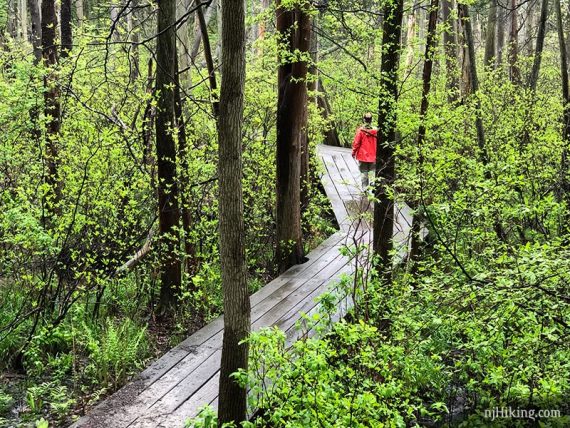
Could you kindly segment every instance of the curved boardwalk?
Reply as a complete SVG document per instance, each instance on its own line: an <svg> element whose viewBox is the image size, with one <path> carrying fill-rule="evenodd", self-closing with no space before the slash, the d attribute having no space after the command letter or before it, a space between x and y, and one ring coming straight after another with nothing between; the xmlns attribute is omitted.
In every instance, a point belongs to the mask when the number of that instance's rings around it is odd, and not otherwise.
<svg viewBox="0 0 570 428"><path fill-rule="evenodd" d="M371 234L368 220L370 215L367 201L362 201L358 168L349 149L318 146L318 154L324 167L322 181L338 222L340 229L307 255L308 262L293 267L251 296L252 315L252 329L257 330L263 327L276 326L286 332L288 341L292 343L303 334L296 326L303 313L310 314L318 309L315 298L337 283L342 274L352 274L355 262L340 254L339 248L347 244L369 242ZM91 410L89 414L75 423L72 427L139 428L163 427L168 428L183 427L186 420L195 416L200 408L209 404L217 407L218 382L224 318L220 317L192 335L152 364L123 388ZM397 208L397 225L394 237L402 252L406 251L408 234L411 222L408 208L404 205L402 209ZM350 305L349 297L340 301L337 316L342 316Z"/></svg>

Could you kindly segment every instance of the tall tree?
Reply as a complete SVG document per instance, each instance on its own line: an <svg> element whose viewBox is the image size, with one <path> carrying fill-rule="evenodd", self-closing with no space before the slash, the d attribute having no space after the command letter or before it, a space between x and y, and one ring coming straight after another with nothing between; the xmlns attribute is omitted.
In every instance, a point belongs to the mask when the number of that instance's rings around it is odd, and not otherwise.
<svg viewBox="0 0 570 428"><path fill-rule="evenodd" d="M505 7L501 4L498 3L499 6L497 12L497 48L496 46L497 53L496 64L499 68L503 63L503 54L505 42L505 31L506 11Z"/></svg>
<svg viewBox="0 0 570 428"><path fill-rule="evenodd" d="M42 57L42 50L41 19L40 8L38 0L29 0L27 2L31 20L31 40L35 59L33 63L37 64L41 61Z"/></svg>
<svg viewBox="0 0 570 428"><path fill-rule="evenodd" d="M179 245L179 232L180 216L178 202L178 193L176 171L176 150L173 132L175 121L175 102L174 87L176 83L176 32L175 28L176 16L176 0L161 0L158 4L157 25L157 43L156 60L157 64L156 79L156 89L158 93L156 119L156 147L157 159L159 224L161 243L161 281L159 311L160 315L167 315L172 313L181 285L181 262L176 253Z"/></svg>
<svg viewBox="0 0 570 428"><path fill-rule="evenodd" d="M59 173L59 164L60 160L59 151L60 116L61 116L60 95L59 85L55 78L55 73L47 72L44 76L44 112L46 119L46 148L44 152L44 160L47 168L46 181L49 187L49 192L46 198L46 207L48 212L52 214L58 211L57 206L62 194L61 183ZM56 43L56 31L57 25L55 0L42 0L41 15L42 47L43 61L46 68L56 67L58 59Z"/></svg>
<svg viewBox="0 0 570 428"><path fill-rule="evenodd" d="M279 272L283 272L291 266L300 263L303 257L301 222L300 178L301 174L301 159L307 123L307 90L306 81L308 66L306 57L310 47L311 20L308 13L309 1L303 2L292 9L283 6L281 1L276 1L276 22L277 30L280 34L284 51L280 53L281 59L278 72L277 142L276 162L277 166L277 201L276 230L277 248L276 255Z"/></svg>
<svg viewBox="0 0 570 428"><path fill-rule="evenodd" d="M448 99L452 101L456 100L458 92L457 71L457 41L456 20L451 13L452 0L442 0L442 19L445 26L443 33L443 41L445 56L446 80L446 86L449 94Z"/></svg>
<svg viewBox="0 0 570 428"><path fill-rule="evenodd" d="M471 85L471 93L474 94L479 90L479 83L476 65L474 40L468 6L466 5L460 5L460 9L464 18L464 30L468 54L470 58L468 71L469 73ZM481 108L481 104L479 98L477 98L477 109L476 123L477 139L480 152L480 157L481 161L484 165L488 165L488 155L486 147L484 129L482 119L480 114Z"/></svg>
<svg viewBox="0 0 570 428"><path fill-rule="evenodd" d="M224 302L224 329L219 388L219 401L218 412L219 426L228 422L238 423L246 419L247 405L247 392L230 375L240 369L247 369L249 346L242 341L248 336L250 329L250 306L245 255L245 229L243 215L242 164L242 134L245 74L245 10L243 0L223 0L222 17L224 22L222 32L222 76L220 98L220 113L218 124L219 165L218 169L220 190L219 203L219 222L220 256Z"/></svg>
<svg viewBox="0 0 570 428"><path fill-rule="evenodd" d="M562 155L560 168L561 174L561 199L564 200L568 210L570 207L570 179L569 175L570 167L570 89L568 69L567 44L565 38L560 0L554 0L554 4L556 10L557 28L560 52L560 61L562 92L562 98L564 106L563 125L563 138L565 143ZM568 221L564 227L568 228Z"/></svg>
<svg viewBox="0 0 570 428"><path fill-rule="evenodd" d="M521 82L521 77L518 62L518 4L517 0L511 0L510 4L511 8L509 12L511 17L510 28L508 54L509 72L510 79L513 83L517 84Z"/></svg>
<svg viewBox="0 0 570 428"><path fill-rule="evenodd" d="M396 119L396 103L398 95L398 69L401 46L400 40L403 12L403 0L389 0L385 4L383 12L384 19L382 44L383 48L381 63L381 90L378 109L378 122L375 196L373 228L373 249L378 258L378 267L384 271L386 280L390 280L391 274L392 261L390 256L393 246L394 215L393 186L395 175L395 150L397 126Z"/></svg>
<svg viewBox="0 0 570 428"><path fill-rule="evenodd" d="M529 86L531 90L535 91L537 86L543 50L546 31L546 26L548 15L548 0L542 0L541 11L538 31L535 48L535 53L532 71L529 80Z"/></svg>
<svg viewBox="0 0 570 428"><path fill-rule="evenodd" d="M484 62L487 67L491 67L494 66L496 53L495 47L497 14L497 0L490 0L489 7L485 46Z"/></svg>
<svg viewBox="0 0 570 428"><path fill-rule="evenodd" d="M439 11L439 0L431 0L426 43L424 58L424 64L422 76L423 87L422 88L422 95L420 109L420 125L418 130L417 143L419 154L419 173L422 174L423 164L423 153L422 149L426 134L425 116L429 106L429 95L431 87L431 83L433 66L433 57L437 44L437 35L436 30ZM419 204L416 204L416 211L413 216L411 236L410 260L412 261L414 272L416 268L416 263L420 254L420 248L421 216L419 210Z"/></svg>
<svg viewBox="0 0 570 428"><path fill-rule="evenodd" d="M60 18L61 32L61 56L66 58L69 54L72 48L72 28L71 24L72 12L71 0L61 0Z"/></svg>

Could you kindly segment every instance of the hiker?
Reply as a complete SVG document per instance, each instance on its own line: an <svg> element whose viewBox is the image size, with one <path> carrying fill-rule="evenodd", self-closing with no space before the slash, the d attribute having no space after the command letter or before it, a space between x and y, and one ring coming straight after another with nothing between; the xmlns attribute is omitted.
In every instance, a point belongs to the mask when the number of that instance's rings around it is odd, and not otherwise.
<svg viewBox="0 0 570 428"><path fill-rule="evenodd" d="M368 112L363 115L363 124L356 132L352 147L352 157L359 162L359 168L361 175L362 190L366 191L369 185L369 173L375 171L376 155L377 130L372 127L372 114Z"/></svg>

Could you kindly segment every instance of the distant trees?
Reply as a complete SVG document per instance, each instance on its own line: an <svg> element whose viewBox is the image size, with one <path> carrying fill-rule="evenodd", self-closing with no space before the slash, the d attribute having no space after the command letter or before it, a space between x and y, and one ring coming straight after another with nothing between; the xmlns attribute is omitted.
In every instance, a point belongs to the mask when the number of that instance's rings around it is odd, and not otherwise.
<svg viewBox="0 0 570 428"><path fill-rule="evenodd" d="M218 121L218 145L219 161L218 168L220 192L219 201L219 233L220 255L224 301L224 329L219 388L219 397L218 420L219 426L227 422L238 423L246 419L246 389L239 386L231 374L241 369L248 369L248 344L242 341L248 337L250 329L250 305L245 254L245 229L243 216L242 163L242 135L245 79L245 15L244 2L240 0L222 0L222 75L220 99L220 113Z"/></svg>

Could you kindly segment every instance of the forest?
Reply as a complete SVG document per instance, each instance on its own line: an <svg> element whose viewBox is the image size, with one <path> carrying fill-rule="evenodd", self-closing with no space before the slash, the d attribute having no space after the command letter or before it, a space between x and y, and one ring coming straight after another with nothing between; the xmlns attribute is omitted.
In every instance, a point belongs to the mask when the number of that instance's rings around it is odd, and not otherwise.
<svg viewBox="0 0 570 428"><path fill-rule="evenodd" d="M8 427L462 427L570 427L570 0L0 0L0 427ZM365 143L375 147L367 160L359 158Z"/></svg>

